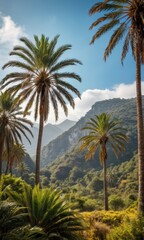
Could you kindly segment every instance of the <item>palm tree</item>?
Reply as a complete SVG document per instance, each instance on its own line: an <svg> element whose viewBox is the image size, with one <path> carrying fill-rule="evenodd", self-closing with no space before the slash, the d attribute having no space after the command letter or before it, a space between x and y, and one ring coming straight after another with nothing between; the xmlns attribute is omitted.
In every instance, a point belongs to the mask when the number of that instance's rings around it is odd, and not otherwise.
<svg viewBox="0 0 144 240"><path fill-rule="evenodd" d="M111 148L117 158L119 156L118 155L121 151L125 149L125 144L127 141L127 137L125 133L125 131L122 127L119 120L116 120L112 119L111 115L106 113L103 113L99 115L94 116L96 117L94 118L90 118L90 121L86 123L86 126L81 130L88 130L88 133L79 140L82 141L81 147L81 151L87 148L86 159L89 160L89 159L94 157L95 153L98 149L99 147L99 160L103 167L104 173L103 186L104 184L104 202L105 210L108 210L108 199L107 188L106 167L106 162L108 154L107 151L108 144Z"/></svg>
<svg viewBox="0 0 144 240"><path fill-rule="evenodd" d="M7 162L6 174L8 173L8 169L11 174L12 176L12 169L13 165L18 165L23 162L23 159L26 153L26 151L23 145L21 144L14 144L10 145L10 150L8 153L6 149L3 151L3 160L4 158Z"/></svg>
<svg viewBox="0 0 144 240"><path fill-rule="evenodd" d="M22 108L15 102L16 99L12 96L10 96L8 92L3 92L5 93L1 93L0 98L0 176L1 178L2 168L2 156L4 148L5 146L8 156L8 161L9 163L10 146L15 143L17 144L22 143L22 135L30 142L29 138L27 136L26 132L27 132L32 135L31 131L30 130L27 126L28 125L32 126L32 122L22 117L24 112L20 109Z"/></svg>
<svg viewBox="0 0 144 240"><path fill-rule="evenodd" d="M26 173L29 173L29 168L25 162L24 161L20 161L17 166L16 169L17 172L19 172L19 176L24 177L22 176Z"/></svg>
<svg viewBox="0 0 144 240"><path fill-rule="evenodd" d="M141 84L141 63L144 63L144 0L105 0L100 2L100 1L93 5L89 12L91 16L92 15L98 13L102 13L90 27L90 29L97 27L100 23L100 27L96 31L91 41L91 45L97 39L110 30L114 28L111 38L106 49L104 53L104 59L106 60L109 55L110 55L112 51L122 38L125 38L122 52L121 59L122 63L128 52L130 46L131 46L132 52L136 65L136 83L137 105L137 118L138 140L138 150L139 172L139 193L138 208L141 213L144 214L144 154L143 123L142 103ZM102 22L104 25L102 26Z"/></svg>
<svg viewBox="0 0 144 240"><path fill-rule="evenodd" d="M72 59L60 60L62 56L67 50L71 49L71 45L65 45L61 46L56 49L56 46L59 36L57 36L51 41L43 35L42 35L40 39L36 36L34 36L35 44L26 38L21 38L20 41L24 43L25 46L16 46L10 55L14 55L20 58L20 61L16 60L10 61L3 66L3 68L10 67L16 67L24 71L9 73L3 80L3 88L10 84L15 83L15 85L9 88L9 92L16 94L18 91L19 95L20 102L27 100L26 108L25 109L25 113L35 105L34 116L36 121L39 115L39 131L37 144L36 157L36 177L35 181L37 185L39 182L40 160L40 156L42 140L44 120L46 122L48 118L50 111L50 107L52 107L55 115L55 119L58 120L58 104L60 104L63 109L66 117L68 113L68 109L67 104L68 102L74 109L75 105L74 100L72 94L69 92L75 93L79 98L80 96L79 91L69 83L65 80L69 79L73 79L81 81L81 77L73 72L62 72L63 68L82 63L76 59Z"/></svg>
<svg viewBox="0 0 144 240"><path fill-rule="evenodd" d="M15 202L18 206L23 208L25 213L28 214L27 221L30 225L31 228L35 227L41 229L41 234L38 230L39 235L44 236L44 239L64 239L75 240L80 239L80 232L83 228L82 222L77 215L75 211L70 210L69 204L65 202L63 197L56 190L48 189L49 188L40 189L38 185L33 188L29 185L25 185L24 193L20 194L14 191L8 190L8 194L11 200Z"/></svg>

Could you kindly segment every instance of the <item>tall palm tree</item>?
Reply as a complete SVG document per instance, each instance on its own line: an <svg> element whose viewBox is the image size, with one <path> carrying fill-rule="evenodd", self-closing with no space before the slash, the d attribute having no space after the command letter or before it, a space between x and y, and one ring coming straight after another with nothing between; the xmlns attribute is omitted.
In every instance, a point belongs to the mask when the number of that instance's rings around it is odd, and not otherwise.
<svg viewBox="0 0 144 240"><path fill-rule="evenodd" d="M96 20L90 27L91 30L99 25L99 26L91 41L91 45L97 39L110 30L113 29L112 35L107 47L104 53L104 59L106 60L120 40L124 39L124 43L121 58L122 63L127 54L129 50L129 46L131 47L133 56L136 64L136 83L137 105L137 118L138 140L138 150L139 172L139 179L138 208L141 213L144 214L144 155L143 122L142 104L141 83L141 63L144 63L144 0L105 0L103 1L99 1L91 7L90 12L89 10L90 15L97 14L101 13Z"/></svg>
<svg viewBox="0 0 144 240"><path fill-rule="evenodd" d="M23 145L21 144L12 144L10 145L10 149L9 153L6 149L3 151L3 160L4 158L7 162L6 175L8 172L8 170L11 174L12 176L12 171L13 165L17 165L21 163L22 162L24 157L26 153L26 151Z"/></svg>
<svg viewBox="0 0 144 240"><path fill-rule="evenodd" d="M60 104L64 111L66 116L68 112L67 102L74 108L75 105L72 93L74 93L80 98L80 92L67 81L69 79L73 79L81 81L81 77L73 72L62 72L63 68L82 63L76 59L67 59L65 60L61 59L63 54L68 50L71 49L71 45L65 45L61 46L56 49L56 45L58 41L58 35L51 41L46 37L43 34L40 39L36 36L34 36L34 43L26 38L21 38L20 40L25 46L16 46L10 54L10 55L14 55L20 58L20 60L16 60L10 61L3 66L3 68L10 67L16 67L24 71L9 73L3 80L3 88L10 84L15 83L15 85L9 88L9 92L13 92L14 94L19 93L20 102L27 100L26 108L25 109L25 113L34 106L35 108L34 113L34 117L36 121L39 115L39 131L37 144L36 157L36 184L40 183L39 182L40 158L41 147L42 141L43 129L44 121L46 122L48 118L50 111L50 107L52 107L55 115L55 119L58 120L58 104Z"/></svg>
<svg viewBox="0 0 144 240"><path fill-rule="evenodd" d="M46 237L43 239L65 239L74 240L81 239L80 232L83 228L82 222L77 215L75 211L71 210L69 204L64 201L64 197L62 197L60 193L55 190L49 189L48 188L40 189L38 185L33 188L29 185L25 185L24 193L20 194L16 192L9 189L7 191L10 198L13 201L20 207L23 207L24 211L28 216L27 219L27 223L30 224L31 228L36 227L42 230L40 235Z"/></svg>
<svg viewBox="0 0 144 240"><path fill-rule="evenodd" d="M26 132L27 132L32 135L31 131L30 130L27 125L31 126L32 128L32 122L24 118L23 117L24 112L22 111L20 106L14 102L17 100L12 96L10 96L8 92L3 92L5 93L1 93L0 98L0 175L1 177L2 169L2 156L4 148L5 146L8 156L8 161L9 163L9 158L10 148L11 144L15 144L13 143L19 144L20 141L22 144L22 135L30 142L29 138L27 136Z"/></svg>
<svg viewBox="0 0 144 240"><path fill-rule="evenodd" d="M90 121L86 123L86 126L82 129L88 131L88 133L79 140L82 141L81 148L81 150L87 149L86 158L88 160L94 157L95 153L98 149L99 147L99 159L101 164L102 164L104 172L104 178L103 182L104 188L104 202L105 210L108 210L108 197L107 188L106 167L106 162L108 154L107 152L107 148L109 145L112 149L117 158L120 152L125 149L125 144L127 141L127 136L126 136L124 128L123 129L120 122L121 121L112 119L111 115L106 113L103 113L99 115L94 116L96 117L94 118L90 118Z"/></svg>

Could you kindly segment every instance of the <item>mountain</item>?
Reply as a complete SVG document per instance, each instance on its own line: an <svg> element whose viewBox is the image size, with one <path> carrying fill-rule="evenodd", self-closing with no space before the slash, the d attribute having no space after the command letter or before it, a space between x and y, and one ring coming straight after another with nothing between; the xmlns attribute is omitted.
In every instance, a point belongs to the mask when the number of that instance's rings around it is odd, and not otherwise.
<svg viewBox="0 0 144 240"><path fill-rule="evenodd" d="M63 132L64 132L68 130L75 125L76 122L71 120L66 119L66 120L61 123L55 126L59 127Z"/></svg>
<svg viewBox="0 0 144 240"><path fill-rule="evenodd" d="M42 146L46 145L51 141L63 133L62 129L61 129L56 125L50 124L48 124L44 126L43 134L42 145Z"/></svg>
<svg viewBox="0 0 144 240"><path fill-rule="evenodd" d="M57 124L48 124L44 126L43 135L42 146L44 146L48 144L51 141L73 126L76 122L74 121L69 120L65 120L65 121L61 123L56 125ZM34 156L36 152L37 141L38 137L38 127L39 127L37 123L34 123L34 125L32 129L31 130L33 134L34 137L29 136L29 138L31 142L31 144L28 142L26 138L22 137L24 146L25 146L27 152L30 156Z"/></svg>
<svg viewBox="0 0 144 240"><path fill-rule="evenodd" d="M77 122L74 126L64 133L52 141L42 149L41 167L48 165L56 159L63 155L64 159L63 161L67 162L67 156L66 152L72 153L73 151L73 147L78 145L78 140L79 142L80 137L82 137L84 133L81 129L90 118L103 112L112 113L112 114L114 118L118 118L122 120L123 124L127 130L127 134L129 138L128 144L126 146L126 151L117 161L111 150L109 153L108 160L108 164L114 163L118 164L122 161L124 161L128 160L133 157L133 153L137 150L137 133L136 110L136 99L111 99L109 100L108 100L97 102L93 105L89 112ZM80 154L77 150L76 153L76 159L78 159L81 153ZM91 161L91 164L94 164L94 167L99 166L93 161ZM143 99L143 106L144 104L144 97ZM84 157L84 152L83 154L83 159Z"/></svg>
<svg viewBox="0 0 144 240"><path fill-rule="evenodd" d="M32 160L30 156L27 154L26 155L24 158L24 162L25 164L28 168L29 172L35 172L35 164Z"/></svg>

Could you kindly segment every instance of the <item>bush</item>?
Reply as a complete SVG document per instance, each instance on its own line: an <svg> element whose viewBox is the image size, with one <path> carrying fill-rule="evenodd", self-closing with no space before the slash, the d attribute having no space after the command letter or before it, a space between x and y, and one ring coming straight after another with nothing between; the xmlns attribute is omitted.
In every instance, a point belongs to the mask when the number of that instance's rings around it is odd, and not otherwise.
<svg viewBox="0 0 144 240"><path fill-rule="evenodd" d="M135 209L129 209L131 210L117 211L102 211L88 212L82 213L83 218L86 220L87 224L87 231L85 234L87 240L99 240L103 239L108 240L143 240L144 238L144 217L138 216Z"/></svg>
<svg viewBox="0 0 144 240"><path fill-rule="evenodd" d="M119 210L123 208L124 208L125 204L121 197L115 196L111 196L110 201L109 200L110 207L111 209L117 211L115 210Z"/></svg>
<svg viewBox="0 0 144 240"><path fill-rule="evenodd" d="M99 179L96 177L91 181L91 182L89 186L92 190L96 191L100 191L103 190L103 181Z"/></svg>
<svg viewBox="0 0 144 240"><path fill-rule="evenodd" d="M84 233L84 238L90 240L94 239L95 240L102 240L107 239L107 235L109 234L110 230L110 229L107 225L100 222L99 222L93 221L95 222L90 222L89 226L87 230L87 231L82 232Z"/></svg>
<svg viewBox="0 0 144 240"><path fill-rule="evenodd" d="M10 175L2 175L0 185L1 193L1 197L0 195L1 200L3 200L7 198L7 195L6 190L9 186L13 192L14 191L18 193L22 193L23 192L23 188L26 183L25 184L25 180L24 182L20 177L18 178L15 177Z"/></svg>
<svg viewBox="0 0 144 240"><path fill-rule="evenodd" d="M96 200L92 199L89 199L85 201L84 208L85 211L94 211L96 208L97 204Z"/></svg>
<svg viewBox="0 0 144 240"><path fill-rule="evenodd" d="M118 227L114 228L111 232L109 239L110 240L128 240L126 239L135 240L143 240L144 238L144 218L140 217L136 217L136 219L132 219L132 220L129 219L125 221Z"/></svg>

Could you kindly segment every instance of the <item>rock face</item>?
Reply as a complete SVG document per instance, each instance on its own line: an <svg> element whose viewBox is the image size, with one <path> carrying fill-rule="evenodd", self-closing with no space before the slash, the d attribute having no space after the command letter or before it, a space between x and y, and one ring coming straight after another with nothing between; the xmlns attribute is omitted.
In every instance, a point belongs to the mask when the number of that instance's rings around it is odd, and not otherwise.
<svg viewBox="0 0 144 240"><path fill-rule="evenodd" d="M85 132L80 130L83 128L85 124L90 118L103 112L111 113L114 117L122 120L124 126L126 127L128 136L129 136L129 141L127 145L128 151L126 151L126 153L125 158L129 159L133 156L133 152L137 149L137 129L136 124L137 126L136 119L136 103L135 99L110 99L112 100L107 100L95 103L92 107L90 111L83 117L72 127L67 131L62 134L52 141L47 145L43 147L42 151L41 162L41 167L48 165L52 162L57 158L61 156L68 151L78 144L80 138L84 133Z"/></svg>
<svg viewBox="0 0 144 240"><path fill-rule="evenodd" d="M76 122L74 121L69 120L65 120L65 121L59 124L48 124L44 126L43 134L43 138L42 145L43 146L47 145L48 143L60 135L65 131L66 131L73 126ZM23 136L23 142L26 149L26 150L30 156L34 156L36 152L37 141L38 135L38 124L34 124L33 128L31 130L33 134L34 137L29 136L31 143L31 145Z"/></svg>

